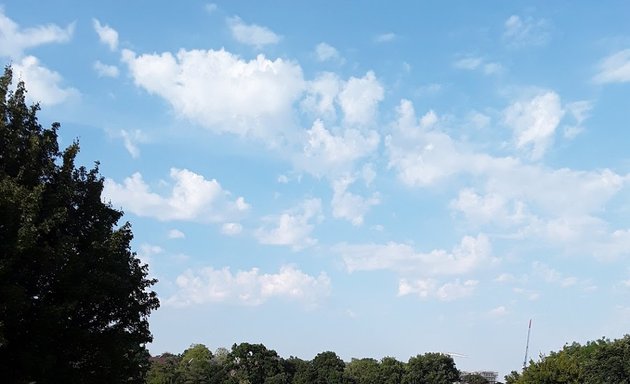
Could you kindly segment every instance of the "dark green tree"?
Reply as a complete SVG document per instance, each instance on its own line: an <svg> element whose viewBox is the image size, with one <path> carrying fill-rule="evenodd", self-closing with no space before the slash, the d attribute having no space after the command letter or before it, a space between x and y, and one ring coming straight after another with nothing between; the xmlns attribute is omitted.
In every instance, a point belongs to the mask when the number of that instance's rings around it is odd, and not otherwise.
<svg viewBox="0 0 630 384"><path fill-rule="evenodd" d="M489 383L487 379L481 375L476 373L468 373L470 374L466 374L462 375L461 379L461 383L464 384L487 384Z"/></svg>
<svg viewBox="0 0 630 384"><path fill-rule="evenodd" d="M383 382L381 375L379 363L376 359L371 358L353 359L346 365L346 374L352 379L355 384L382 384Z"/></svg>
<svg viewBox="0 0 630 384"><path fill-rule="evenodd" d="M335 352L329 351L328 351L317 354L311 363L312 374L310 383L317 384L339 384L352 382L344 373L345 369L345 363Z"/></svg>
<svg viewBox="0 0 630 384"><path fill-rule="evenodd" d="M213 362L213 354L204 344L195 344L185 350L181 356L177 370L177 383L195 384L210 383L215 370L213 368L216 366Z"/></svg>
<svg viewBox="0 0 630 384"><path fill-rule="evenodd" d="M237 383L261 384L268 383L282 383L288 380L282 369L282 360L276 351L267 349L263 344L258 344L243 343L239 344L234 344L228 358L229 360L228 365L229 375L232 380Z"/></svg>
<svg viewBox="0 0 630 384"><path fill-rule="evenodd" d="M597 348L585 365L586 377L587 382L593 384L616 383L621 384L630 384L630 335L626 335L625 337L611 342L605 339L599 340Z"/></svg>
<svg viewBox="0 0 630 384"><path fill-rule="evenodd" d="M440 353L427 353L423 355L418 355L409 359L407 366L407 371L403 378L403 384L450 384L459 381L459 373L451 356Z"/></svg>
<svg viewBox="0 0 630 384"><path fill-rule="evenodd" d="M90 170L75 167L74 161L80 147L77 142L60 152L57 140L58 122L46 130L40 125L37 116L39 105L28 106L25 101L26 89L21 81L11 92L12 72L7 66L0 80L0 375L5 383L35 382L40 383L142 383L148 366L148 354L144 345L152 340L147 319L150 311L156 309L159 303L155 293L149 290L156 281L148 278L148 269L129 248L133 236L129 224L117 225L123 214L102 201L103 178L99 175L98 166Z"/></svg>
<svg viewBox="0 0 630 384"><path fill-rule="evenodd" d="M559 383L576 384L580 383L591 384L617 383L622 384L630 384L630 336L626 335L623 339L611 341L604 338L595 341L591 341L583 345L575 343L565 345L561 351L553 352L546 356L541 356L538 361L530 361L529 365L520 375L515 372L506 377L506 384L552 384Z"/></svg>
<svg viewBox="0 0 630 384"><path fill-rule="evenodd" d="M150 358L150 367L147 374L146 383L149 384L174 384L178 382L178 368L180 363L181 357L170 353L162 353L164 354Z"/></svg>
<svg viewBox="0 0 630 384"><path fill-rule="evenodd" d="M381 359L379 368L380 372L381 382L383 384L400 384L405 373L405 364L392 357L385 357Z"/></svg>

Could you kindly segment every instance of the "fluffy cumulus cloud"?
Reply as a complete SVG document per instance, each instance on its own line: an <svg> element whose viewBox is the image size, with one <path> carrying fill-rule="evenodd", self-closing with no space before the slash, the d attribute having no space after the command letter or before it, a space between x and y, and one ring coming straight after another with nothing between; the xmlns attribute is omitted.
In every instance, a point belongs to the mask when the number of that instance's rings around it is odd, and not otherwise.
<svg viewBox="0 0 630 384"><path fill-rule="evenodd" d="M303 110L316 116L330 120L334 120L337 115L336 109L337 97L343 84L342 81L336 74L329 72L324 72L306 84L306 94L300 105Z"/></svg>
<svg viewBox="0 0 630 384"><path fill-rule="evenodd" d="M227 23L234 39L240 43L250 45L259 48L269 45L277 44L280 41L281 37L269 29L255 24L247 24L243 22L243 20L236 16L227 19Z"/></svg>
<svg viewBox="0 0 630 384"><path fill-rule="evenodd" d="M327 175L331 176L351 171L357 161L375 151L378 146L380 138L377 132L373 131L362 132L357 129L347 128L338 134L333 133L327 129L321 120L317 120L306 133L306 137L302 152L294 161L300 170L304 170L318 176Z"/></svg>
<svg viewBox="0 0 630 384"><path fill-rule="evenodd" d="M31 101L40 103L45 106L49 106L59 104L79 97L80 93L77 89L70 87L64 87L62 78L60 74L45 67L35 56L26 56L12 63L12 67L15 77L21 79L25 83L28 90L27 97Z"/></svg>
<svg viewBox="0 0 630 384"><path fill-rule="evenodd" d="M404 184L424 186L433 184L459 172L464 168L474 166L475 162L482 163L486 160L480 158L473 160L473 156L457 147L457 143L446 134L436 129L432 129L439 119L431 110L419 120L416 116L412 102L403 99L397 109L398 119L394 122L391 134L386 137L385 142L389 156L389 168L394 169Z"/></svg>
<svg viewBox="0 0 630 384"><path fill-rule="evenodd" d="M257 267L250 270L232 272L230 268L216 269L209 267L197 271L189 270L177 277L176 282L177 292L165 302L170 305L179 306L196 305L210 303L237 303L247 305L259 305L273 298L280 298L300 302L307 306L315 306L330 294L331 284L329 277L323 272L316 276L309 275L290 265L280 267L278 273L261 273Z"/></svg>
<svg viewBox="0 0 630 384"><path fill-rule="evenodd" d="M575 239L594 239L593 234L602 234L600 239L587 247L582 247L582 251L593 253L595 244L610 238L610 229L596 216L603 211L610 200L626 186L630 178L607 169L582 171L565 168L553 169L537 163L528 164L515 157L497 157L474 151L444 132L434 117L418 119L411 103L403 100L398 109L398 117L385 141L389 156L389 167L394 169L401 181L410 186L426 187L463 175L475 176L476 187L463 187L450 206L473 223L479 225L490 224L511 227L519 237L540 238L567 246ZM557 126L557 120L562 113L554 93L544 93L527 101L508 107L507 112L515 129L515 139L530 146L543 145L544 141ZM585 245L583 240L575 244ZM432 123L424 125L423 120Z"/></svg>
<svg viewBox="0 0 630 384"><path fill-rule="evenodd" d="M468 221L478 224L497 223L505 224L518 223L522 221L524 215L523 211L524 207L523 203L518 201L509 203L504 196L497 193L490 193L483 195L479 194L471 188L465 188L459 192L458 196L455 200L451 202L451 208L464 214Z"/></svg>
<svg viewBox="0 0 630 384"><path fill-rule="evenodd" d="M364 217L372 206L379 204L380 200L378 194L374 194L369 197L365 197L352 193L348 190L349 186L355 181L352 177L346 176L334 181L333 184L333 197L331 203L333 217L347 220L356 226L363 225Z"/></svg>
<svg viewBox="0 0 630 384"><path fill-rule="evenodd" d="M598 72L593 79L597 83L603 84L606 83L617 83L630 82L630 49L626 49L615 53L603 59L599 65Z"/></svg>
<svg viewBox="0 0 630 384"><path fill-rule="evenodd" d="M330 61L335 61L341 58L337 49L330 45L324 42L318 44L315 48L315 52L317 60L321 62Z"/></svg>
<svg viewBox="0 0 630 384"><path fill-rule="evenodd" d="M184 239L185 237L185 233L177 229L170 229L167 235L169 239Z"/></svg>
<svg viewBox="0 0 630 384"><path fill-rule="evenodd" d="M491 245L489 240L484 234L476 237L465 236L451 252L439 249L425 253L416 251L411 245L391 242L386 244L342 244L334 247L334 251L341 256L346 268L349 272L362 271L390 270L402 275L419 275L424 276L457 275L467 274L485 265L486 266L494 262L491 252Z"/></svg>
<svg viewBox="0 0 630 384"><path fill-rule="evenodd" d="M551 37L549 24L546 20L540 19L537 20L531 17L522 17L518 15L511 15L504 23L504 31L503 38L505 43L509 46L519 48L517 47L532 46L541 46L547 44Z"/></svg>
<svg viewBox="0 0 630 384"><path fill-rule="evenodd" d="M119 70L117 66L113 65L109 65L105 64L98 60L94 62L93 67L99 77L108 77L115 78L119 76Z"/></svg>
<svg viewBox="0 0 630 384"><path fill-rule="evenodd" d="M10 18L5 15L4 11L0 6L0 56L8 57L13 59L17 59L22 57L25 50L44 44L57 43L63 43L67 42L72 38L74 30L74 23L70 24L64 28L54 24L50 24L27 28L22 28Z"/></svg>
<svg viewBox="0 0 630 384"><path fill-rule="evenodd" d="M172 168L170 172L171 184L170 191L164 195L150 190L150 186L146 184L140 173L136 173L126 179L120 184L110 179L105 179L103 195L105 201L110 201L115 206L120 206L126 211L131 212L139 216L151 217L164 221L176 220L206 222L223 222L242 215L249 207L242 197L235 198L215 180L207 180L202 176L186 169Z"/></svg>
<svg viewBox="0 0 630 384"><path fill-rule="evenodd" d="M123 60L127 65L136 85L165 99L178 114L216 132L228 132L240 135L248 135L273 140L284 127L289 119L293 104L300 96L304 88L304 82L300 66L292 62L280 59L270 60L261 55L252 60L248 61L223 50L182 50L175 55L170 53L137 55L129 50L123 50Z"/></svg>
<svg viewBox="0 0 630 384"><path fill-rule="evenodd" d="M258 228L255 234L259 242L263 244L289 246L294 250L299 250L317 243L317 240L311 237L311 233L314 228L314 224L323 220L321 201L320 199L308 199L297 207L286 211L279 215L268 216L263 219L264 225Z"/></svg>
<svg viewBox="0 0 630 384"><path fill-rule="evenodd" d="M114 29L107 25L101 24L99 20L93 18L93 27L99 37L100 42L108 46L111 51L115 51L118 47L118 32Z"/></svg>
<svg viewBox="0 0 630 384"><path fill-rule="evenodd" d="M59 73L46 67L37 57L24 54L27 50L41 45L55 43L64 43L70 41L74 32L74 22L64 28L53 24L42 25L34 27L23 28L4 14L4 10L0 6L0 56L12 60L11 64L16 78L24 81L28 90L27 97L31 102L37 102L45 106L56 105L75 98L80 95L79 91L73 88L64 86L62 77Z"/></svg>
<svg viewBox="0 0 630 384"><path fill-rule="evenodd" d="M344 85L338 96L338 101L344 114L344 121L349 124L366 124L373 123L377 110L378 103L384 99L384 88L376 78L374 72L370 71L362 78L351 77Z"/></svg>
<svg viewBox="0 0 630 384"><path fill-rule="evenodd" d="M225 223L222 225L221 232L226 235L230 236L234 236L239 234L242 232L243 228L241 224L233 222L228 222L230 223Z"/></svg>
<svg viewBox="0 0 630 384"><path fill-rule="evenodd" d="M460 299L471 296L478 284L478 280L466 280L462 282L458 279L442 284L434 279L416 279L414 280L402 279L399 281L398 296L415 295L421 298L435 298L442 301L450 301Z"/></svg>
<svg viewBox="0 0 630 384"><path fill-rule="evenodd" d="M538 160L543 156L553 140L554 135L559 124L565 112L562 107L560 97L554 92L548 91L538 95L528 100L515 102L506 109L504 113L505 123L514 131L515 144L517 148L522 149L526 148L531 149L531 159Z"/></svg>

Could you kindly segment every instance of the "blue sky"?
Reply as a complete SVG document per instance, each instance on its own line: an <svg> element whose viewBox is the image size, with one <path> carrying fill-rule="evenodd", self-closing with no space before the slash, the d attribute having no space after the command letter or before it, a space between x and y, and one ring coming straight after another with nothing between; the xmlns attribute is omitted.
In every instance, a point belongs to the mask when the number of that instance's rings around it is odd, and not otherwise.
<svg viewBox="0 0 630 384"><path fill-rule="evenodd" d="M560 348L566 342L623 336L630 321L630 160L628 153L630 110L630 34L627 1L611 1L604 7L588 2L379 2L358 5L350 2L130 2L34 1L5 1L0 9L0 55L26 83L31 100L41 102L41 123L62 122L62 145L80 139L82 165L100 161L105 181L104 199L123 209L135 232L134 249L150 267L163 306L151 316L152 353L181 352L192 343L203 343L213 349L244 341L261 342L285 356L294 355L307 359L324 350L335 350L343 358L393 356L405 361L413 355L430 351L452 352L468 356L456 359L459 369L509 371L522 365L528 321L533 318L531 356Z"/></svg>

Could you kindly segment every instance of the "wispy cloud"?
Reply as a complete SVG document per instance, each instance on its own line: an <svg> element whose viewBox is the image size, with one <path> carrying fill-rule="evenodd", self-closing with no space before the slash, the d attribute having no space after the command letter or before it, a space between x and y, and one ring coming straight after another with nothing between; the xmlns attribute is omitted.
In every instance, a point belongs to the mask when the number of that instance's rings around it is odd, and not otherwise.
<svg viewBox="0 0 630 384"><path fill-rule="evenodd" d="M108 77L115 78L119 76L119 70L117 66L113 65L109 65L105 64L98 60L94 62L93 67L99 77Z"/></svg>
<svg viewBox="0 0 630 384"><path fill-rule="evenodd" d="M278 43L282 38L268 28L254 24L245 24L242 19L236 16L227 19L228 26L235 40L241 43L253 46L257 48L261 48L267 45L273 45Z"/></svg>
<svg viewBox="0 0 630 384"><path fill-rule="evenodd" d="M101 24L99 20L93 18L93 26L95 30L99 37L100 42L108 46L111 51L115 51L118 47L118 32L114 29L109 26L110 25L105 25Z"/></svg>
<svg viewBox="0 0 630 384"><path fill-rule="evenodd" d="M374 37L374 42L379 43L387 43L392 42L398 38L398 35L392 32L386 32L388 33L383 33L378 35Z"/></svg>
<svg viewBox="0 0 630 384"><path fill-rule="evenodd" d="M5 15L4 9L0 6L0 56L11 57L9 58L18 59L22 57L25 50L41 45L53 43L64 43L70 41L73 35L75 27L74 23L69 24L64 28L54 24L50 24L27 28L22 28L14 21Z"/></svg>
<svg viewBox="0 0 630 384"><path fill-rule="evenodd" d="M625 49L610 55L602 60L599 65L598 73L594 76L593 81L600 84L630 82L630 49Z"/></svg>
<svg viewBox="0 0 630 384"><path fill-rule="evenodd" d="M551 39L551 34L549 22L543 19L535 19L531 17L526 17L524 18L518 15L511 15L504 23L504 30L503 37L504 41L507 45L515 48L529 46L541 46L547 44Z"/></svg>
<svg viewBox="0 0 630 384"><path fill-rule="evenodd" d="M300 302L309 308L315 306L331 293L331 282L327 274L323 272L316 276L309 275L290 265L285 265L276 273L261 273L259 269L241 270L233 273L228 267L220 269L208 267L197 270L188 270L176 278L177 293L165 301L167 305L178 306L199 305L213 303L234 303L253 306L260 305L273 298L278 298Z"/></svg>

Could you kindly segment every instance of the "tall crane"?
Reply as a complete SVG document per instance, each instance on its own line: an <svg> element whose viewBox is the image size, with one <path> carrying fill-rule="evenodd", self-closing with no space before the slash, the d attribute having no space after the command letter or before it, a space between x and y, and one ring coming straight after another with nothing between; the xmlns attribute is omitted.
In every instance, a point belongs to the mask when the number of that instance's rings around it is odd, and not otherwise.
<svg viewBox="0 0 630 384"><path fill-rule="evenodd" d="M531 331L532 319L529 320L529 321L527 337L526 347L525 351L525 355L523 363L523 369L525 369L527 365L528 355L529 344Z"/></svg>

